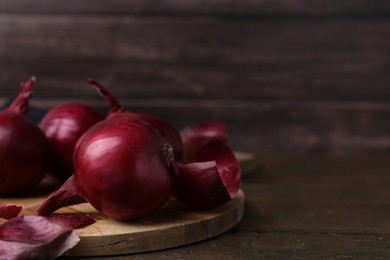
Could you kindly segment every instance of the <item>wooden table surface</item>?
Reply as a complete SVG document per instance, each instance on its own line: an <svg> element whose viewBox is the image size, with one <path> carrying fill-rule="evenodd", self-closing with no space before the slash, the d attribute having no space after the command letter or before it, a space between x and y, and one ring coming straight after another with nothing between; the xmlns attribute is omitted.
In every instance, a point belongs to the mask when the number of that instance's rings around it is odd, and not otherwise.
<svg viewBox="0 0 390 260"><path fill-rule="evenodd" d="M230 259L390 259L390 161L388 156L375 156L287 155L257 155L254 168L245 170L242 181L243 189L245 193L245 212L242 221L230 231L209 240L186 246L141 254L111 257L101 257L97 259Z"/></svg>

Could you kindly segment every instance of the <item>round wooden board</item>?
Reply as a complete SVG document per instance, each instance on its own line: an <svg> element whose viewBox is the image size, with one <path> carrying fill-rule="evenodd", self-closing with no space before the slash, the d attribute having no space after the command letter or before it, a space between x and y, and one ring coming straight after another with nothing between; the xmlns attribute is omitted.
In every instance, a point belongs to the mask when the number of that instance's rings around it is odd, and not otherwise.
<svg viewBox="0 0 390 260"><path fill-rule="evenodd" d="M89 226L75 230L80 238L80 242L65 254L67 256L99 256L116 255L145 252L150 251L181 246L204 240L218 235L230 229L238 223L243 216L244 210L244 195L241 190L237 197L223 205L209 210L193 210L174 199L170 199L159 211L152 215L136 221L130 222L124 222L116 221L103 215L97 211L88 203L67 207L55 212L61 214L88 213L92 215L96 222ZM24 207L22 214L27 215L31 215L36 214L36 208L43 199L43 197L31 197L27 198L4 198L0 199L0 204L5 203L14 203Z"/></svg>
<svg viewBox="0 0 390 260"><path fill-rule="evenodd" d="M130 222L120 222L107 217L97 211L88 203L63 208L57 211L58 214L90 213L97 222L89 226L75 230L80 238L80 242L73 248L64 254L68 256L100 256L119 255L144 252L181 246L201 241L221 234L232 228L242 219L244 212L244 194L241 189L236 198L221 206L207 210L194 210L172 198L156 213L136 221ZM53 191L61 185L48 176L28 197L0 198L0 204L7 203L14 203L23 207L22 215L35 215L37 206ZM249 169L254 159L252 154L237 152L236 156L240 163L243 174ZM0 224L6 220L0 219Z"/></svg>

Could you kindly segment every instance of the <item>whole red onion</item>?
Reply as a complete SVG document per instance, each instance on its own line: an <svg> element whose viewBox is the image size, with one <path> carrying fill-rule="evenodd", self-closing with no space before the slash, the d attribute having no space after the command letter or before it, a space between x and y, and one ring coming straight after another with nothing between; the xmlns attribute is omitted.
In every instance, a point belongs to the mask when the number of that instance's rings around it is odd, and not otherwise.
<svg viewBox="0 0 390 260"><path fill-rule="evenodd" d="M73 174L73 151L77 141L83 133L93 125L104 118L102 114L95 109L88 105L80 103L66 103L54 107L45 115L40 124L40 128L44 131L50 142L53 152L53 163L51 173L60 179L65 180Z"/></svg>
<svg viewBox="0 0 390 260"><path fill-rule="evenodd" d="M128 116L124 116L110 118L98 123L93 126L82 135L76 145L74 153L74 176L70 177L61 188L49 196L38 208L38 215L49 215L57 209L69 205L85 202L84 197L91 205L104 214L112 218L126 221L136 219L156 211L164 204L171 194L173 179L171 172L173 157L173 149L159 133L149 124L143 121L135 120Z"/></svg>
<svg viewBox="0 0 390 260"><path fill-rule="evenodd" d="M36 80L32 76L22 87L22 89L17 98L13 101L9 107L0 113L0 194L12 194L21 192L33 187L38 184L48 171L50 162L50 148L49 143L44 133L38 127L28 120L26 113L28 109L28 102L31 95L31 89Z"/></svg>
<svg viewBox="0 0 390 260"><path fill-rule="evenodd" d="M173 148L176 160L180 160L182 158L183 150L183 146L181 137L179 131L166 121L159 117L154 115L141 113L136 113L125 110L120 104L113 94L100 84L92 79L88 79L88 83L94 87L102 97L106 99L111 105L111 109L108 118L124 115L131 117L131 118L147 122L151 125L165 138L167 142L171 144Z"/></svg>

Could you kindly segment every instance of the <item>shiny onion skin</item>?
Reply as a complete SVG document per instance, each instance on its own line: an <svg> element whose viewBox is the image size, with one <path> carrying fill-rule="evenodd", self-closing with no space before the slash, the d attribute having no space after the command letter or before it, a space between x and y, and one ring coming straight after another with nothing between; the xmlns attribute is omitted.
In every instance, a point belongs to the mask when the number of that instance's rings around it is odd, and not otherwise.
<svg viewBox="0 0 390 260"><path fill-rule="evenodd" d="M127 116L120 116L107 119L93 126L80 138L74 152L74 178L81 192L92 206L111 218L127 221L142 217L159 209L170 196L172 187L171 163L174 159L172 148L158 132L151 125L139 120L135 120Z"/></svg>
<svg viewBox="0 0 390 260"><path fill-rule="evenodd" d="M179 131L166 121L161 118L154 115L141 113L135 113L130 111L126 111L119 103L113 94L100 84L92 79L88 79L87 81L90 85L94 87L99 94L110 103L111 109L108 118L124 115L128 116L134 119L141 120L146 122L153 126L166 140L166 141L172 145L175 155L175 160L180 160L182 157L183 149L183 145L181 137Z"/></svg>
<svg viewBox="0 0 390 260"><path fill-rule="evenodd" d="M22 89L17 98L13 101L9 107L0 113L0 195L21 193L33 187L38 184L48 171L51 159L50 155L50 145L45 135L41 129L28 120L26 115L28 108L28 102L31 95L31 89L36 79L33 77L23 84Z"/></svg>
<svg viewBox="0 0 390 260"><path fill-rule="evenodd" d="M52 108L43 118L39 126L44 131L50 142L53 152L53 163L51 173L54 176L62 180L65 180L73 174L73 151L77 141L83 133L93 125L100 121L104 118L102 114L93 108L85 104L79 103L65 103Z"/></svg>

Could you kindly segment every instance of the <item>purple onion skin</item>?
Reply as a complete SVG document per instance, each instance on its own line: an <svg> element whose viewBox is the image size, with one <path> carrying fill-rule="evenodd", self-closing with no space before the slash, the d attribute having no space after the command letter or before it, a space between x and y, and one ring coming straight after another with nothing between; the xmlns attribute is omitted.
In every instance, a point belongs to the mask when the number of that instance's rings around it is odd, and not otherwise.
<svg viewBox="0 0 390 260"><path fill-rule="evenodd" d="M183 153L183 146L181 137L178 131L171 125L164 120L156 116L149 114L135 113L128 111L115 112L111 111L107 117L108 118L113 118L119 116L128 116L136 120L140 120L145 122L149 124L155 128L173 148L175 156L175 160L180 161Z"/></svg>
<svg viewBox="0 0 390 260"><path fill-rule="evenodd" d="M168 199L171 193L173 180L171 173L171 163L173 159L173 152L172 148L159 133L149 124L123 115L105 120L95 125L84 134L79 140L74 153L75 179L81 192L92 205L104 214L115 219L127 221L145 216L159 209Z"/></svg>
<svg viewBox="0 0 390 260"><path fill-rule="evenodd" d="M12 203L6 203L0 205L0 218L3 218L8 220L18 216L21 212L23 208L22 207Z"/></svg>
<svg viewBox="0 0 390 260"><path fill-rule="evenodd" d="M28 120L26 114L28 107L28 101L31 94L31 88L35 81L35 78L31 78L28 82L25 83L19 95L9 107L0 113L0 195L9 195L23 192L37 185L49 170L51 156L49 143L45 135L41 129Z"/></svg>
<svg viewBox="0 0 390 260"><path fill-rule="evenodd" d="M93 108L85 104L77 103L65 103L57 106L51 109L43 118L39 126L44 131L50 142L53 152L53 163L51 173L54 176L64 181L73 174L73 151L76 143L80 136L93 125L104 119L104 116L99 112Z"/></svg>
<svg viewBox="0 0 390 260"><path fill-rule="evenodd" d="M12 259L16 260L39 259L54 259L76 245L80 240L73 228L63 222L44 217L31 215L29 216L20 216L7 221L0 225L0 259Z"/></svg>

